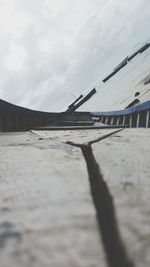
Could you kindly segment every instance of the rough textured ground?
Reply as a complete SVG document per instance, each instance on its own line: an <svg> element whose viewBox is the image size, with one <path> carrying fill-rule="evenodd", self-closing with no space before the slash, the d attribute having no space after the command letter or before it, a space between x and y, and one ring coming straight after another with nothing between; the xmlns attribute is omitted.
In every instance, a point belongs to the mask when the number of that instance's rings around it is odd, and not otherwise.
<svg viewBox="0 0 150 267"><path fill-rule="evenodd" d="M42 131L4 134L0 134L0 240L0 267L7 267L11 266L18 267L36 266L65 267L83 266L90 267L107 266L105 259L105 253L98 228L96 213L91 196L87 170L83 156L80 149L64 143L70 141L82 144L96 139L97 142L92 145L93 151L114 201L120 232L127 253L137 267L149 267L150 263L149 253L150 237L149 231L150 217L149 204L150 200L149 187L149 179L150 167L149 163L150 151L150 131L146 129L127 129L109 136L103 140L98 141L103 136L114 133L113 129L109 130L74 131Z"/></svg>

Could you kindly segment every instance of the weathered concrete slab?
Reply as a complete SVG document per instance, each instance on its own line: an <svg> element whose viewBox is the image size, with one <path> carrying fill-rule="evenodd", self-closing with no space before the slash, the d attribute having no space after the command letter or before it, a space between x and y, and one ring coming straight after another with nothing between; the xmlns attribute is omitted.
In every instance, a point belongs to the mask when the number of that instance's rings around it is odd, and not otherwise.
<svg viewBox="0 0 150 267"><path fill-rule="evenodd" d="M115 134L113 129L101 129L103 130L77 131L35 131L34 133L0 134L0 167L1 169L0 180L0 261L2 267L14 266L55 266L70 266L87 266L92 267L102 266L106 267L105 259L95 216L95 212L90 193L87 171L81 150L65 143L69 141L81 144L97 140L97 142L92 144L94 154L113 198L117 215L120 232L128 254L137 267L149 267L150 263L149 251L150 241L149 227L150 223L150 210L149 206L150 198L149 190L150 182L150 167L149 163L150 153L150 133L149 129L126 129ZM103 140L98 141L98 139L114 133Z"/></svg>
<svg viewBox="0 0 150 267"><path fill-rule="evenodd" d="M149 251L150 239L149 231L150 215L149 203L150 199L149 189L150 183L150 167L149 163L150 153L150 131L147 129L124 129L124 130L96 143L92 145L94 154L103 174L105 181L107 181L108 186L113 197L117 214L119 227L121 231L121 235L128 254L135 264L136 266L140 267L144 266L148 267L150 263ZM100 131L89 131L69 132L43 132L43 136L45 136L63 141L63 142L70 141L81 144L98 138L114 131L112 130L102 130Z"/></svg>
<svg viewBox="0 0 150 267"><path fill-rule="evenodd" d="M48 267L60 267L75 267L79 266L92 267L105 266L104 256L102 246L100 242L95 213L91 197L85 164L80 150L64 144L48 139L41 140L38 135L29 133L0 134L0 234L0 267L7 267L11 266L18 267L36 266Z"/></svg>
<svg viewBox="0 0 150 267"><path fill-rule="evenodd" d="M116 129L100 129L98 130L75 130L55 131L31 131L34 133L44 138L50 139L65 143L69 141L82 144L82 143L86 143L92 140L94 140L112 132L116 131Z"/></svg>
<svg viewBox="0 0 150 267"><path fill-rule="evenodd" d="M131 259L135 262L135 266L140 267L146 267L150 266L150 256L149 252L150 244L150 204L150 166L149 162L150 156L150 130L146 129L126 129L105 139L92 145L94 154L99 165L113 197L116 209L120 230L127 249Z"/></svg>

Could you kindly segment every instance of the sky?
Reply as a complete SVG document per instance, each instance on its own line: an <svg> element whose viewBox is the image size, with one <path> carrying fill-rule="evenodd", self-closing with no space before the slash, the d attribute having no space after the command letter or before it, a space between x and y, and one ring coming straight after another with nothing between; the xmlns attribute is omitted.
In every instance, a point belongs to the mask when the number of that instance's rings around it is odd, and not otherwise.
<svg viewBox="0 0 150 267"><path fill-rule="evenodd" d="M18 105L38 110L49 111L64 111L71 102L82 93L85 94L90 90L97 81L101 81L112 69L116 65L125 57L150 38L149 26L150 26L150 0L52 0L2 0L0 3L0 87L0 98Z"/></svg>

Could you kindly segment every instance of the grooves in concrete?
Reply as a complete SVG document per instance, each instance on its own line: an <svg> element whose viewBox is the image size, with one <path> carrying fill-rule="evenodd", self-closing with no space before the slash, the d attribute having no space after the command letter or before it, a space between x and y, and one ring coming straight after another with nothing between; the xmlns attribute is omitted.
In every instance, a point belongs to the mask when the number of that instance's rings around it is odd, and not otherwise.
<svg viewBox="0 0 150 267"><path fill-rule="evenodd" d="M67 144L81 148L85 161L86 161L89 177L91 192L94 204L96 209L97 215L98 224L102 239L106 255L107 261L110 267L134 267L134 263L129 259L118 229L118 224L116 216L115 208L112 197L106 182L105 182L99 166L97 163L93 154L91 145L94 143L102 140L122 130L119 130L108 134L98 139L91 141L86 144L78 144L71 142L67 142Z"/></svg>

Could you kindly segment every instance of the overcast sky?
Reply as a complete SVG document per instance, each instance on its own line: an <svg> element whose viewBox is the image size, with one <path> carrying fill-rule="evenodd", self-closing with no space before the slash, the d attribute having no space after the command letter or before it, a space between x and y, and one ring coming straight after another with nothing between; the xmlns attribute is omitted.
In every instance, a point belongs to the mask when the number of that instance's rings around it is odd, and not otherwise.
<svg viewBox="0 0 150 267"><path fill-rule="evenodd" d="M72 94L77 97L81 93L87 92L97 80L101 80L116 64L141 44L150 38L150 0L2 0L0 3L0 87L0 98L16 104L35 109L51 111L59 111L64 109L68 104L74 100Z"/></svg>

